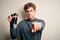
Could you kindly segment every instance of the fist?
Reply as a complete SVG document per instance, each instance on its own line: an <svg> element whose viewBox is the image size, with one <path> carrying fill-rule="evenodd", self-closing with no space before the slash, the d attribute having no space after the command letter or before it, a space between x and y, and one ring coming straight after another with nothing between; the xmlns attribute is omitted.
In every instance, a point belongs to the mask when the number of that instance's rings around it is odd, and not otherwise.
<svg viewBox="0 0 60 40"><path fill-rule="evenodd" d="M10 23L12 19L12 16L8 16L8 18L7 18Z"/></svg>
<svg viewBox="0 0 60 40"><path fill-rule="evenodd" d="M41 23L37 22L32 22L32 32L35 32L41 29Z"/></svg>

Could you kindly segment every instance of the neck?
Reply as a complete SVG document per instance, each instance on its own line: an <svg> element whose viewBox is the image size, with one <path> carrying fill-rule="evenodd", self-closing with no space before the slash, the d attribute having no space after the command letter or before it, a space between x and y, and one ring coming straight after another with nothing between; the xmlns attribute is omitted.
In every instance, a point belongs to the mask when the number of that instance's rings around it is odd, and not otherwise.
<svg viewBox="0 0 60 40"><path fill-rule="evenodd" d="M31 18L27 18L30 20L33 20L35 17Z"/></svg>

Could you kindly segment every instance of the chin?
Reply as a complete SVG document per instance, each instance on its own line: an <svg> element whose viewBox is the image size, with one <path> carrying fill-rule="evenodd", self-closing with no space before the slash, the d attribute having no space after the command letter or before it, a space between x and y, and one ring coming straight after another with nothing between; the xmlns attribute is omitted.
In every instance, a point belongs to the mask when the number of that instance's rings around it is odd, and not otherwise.
<svg viewBox="0 0 60 40"><path fill-rule="evenodd" d="M33 16L28 16L28 19L33 19L35 17Z"/></svg>
<svg viewBox="0 0 60 40"><path fill-rule="evenodd" d="M32 19L34 17L28 17L28 19Z"/></svg>
<svg viewBox="0 0 60 40"><path fill-rule="evenodd" d="M31 19L31 17L28 17L28 19Z"/></svg>

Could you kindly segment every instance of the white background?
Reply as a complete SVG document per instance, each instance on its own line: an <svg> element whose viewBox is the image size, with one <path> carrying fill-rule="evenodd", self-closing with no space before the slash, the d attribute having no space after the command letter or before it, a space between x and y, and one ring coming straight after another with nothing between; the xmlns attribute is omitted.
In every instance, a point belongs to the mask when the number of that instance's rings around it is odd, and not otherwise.
<svg viewBox="0 0 60 40"><path fill-rule="evenodd" d="M26 3L31 2L35 4L36 4L37 8L36 12L36 16L37 18L45 20L46 25L44 30L42 34L42 40L60 40L60 0L0 0L0 40L10 40L10 31L9 22L7 21L7 17L11 14L15 12L19 14L18 22L24 19L25 19L23 8L23 7Z"/></svg>

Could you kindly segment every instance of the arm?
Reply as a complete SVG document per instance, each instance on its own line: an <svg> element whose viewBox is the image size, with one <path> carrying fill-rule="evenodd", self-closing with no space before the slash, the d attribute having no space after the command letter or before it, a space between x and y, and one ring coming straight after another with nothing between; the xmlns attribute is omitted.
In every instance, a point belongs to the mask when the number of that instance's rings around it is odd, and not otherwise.
<svg viewBox="0 0 60 40"><path fill-rule="evenodd" d="M36 32L44 29L45 26L45 22L42 20L38 21L40 22L33 22L32 25L33 25L32 32Z"/></svg>
<svg viewBox="0 0 60 40"><path fill-rule="evenodd" d="M40 20L41 28L40 30L43 30L45 26L45 21L44 20Z"/></svg>
<svg viewBox="0 0 60 40"><path fill-rule="evenodd" d="M15 32L14 26L11 22L10 25L10 34L12 39L16 39L17 35L16 30Z"/></svg>
<svg viewBox="0 0 60 40"><path fill-rule="evenodd" d="M16 29L14 29L14 22L12 21L14 21L12 16L10 16L12 15L8 16L8 21L10 24L10 34L12 39L16 39L18 35L21 31L21 22L18 24ZM19 27L20 27L20 28L19 29Z"/></svg>
<svg viewBox="0 0 60 40"><path fill-rule="evenodd" d="M12 39L16 39L19 34L20 32L21 34L21 22L18 24L16 29L14 29L14 26L12 22L10 24L10 34Z"/></svg>

